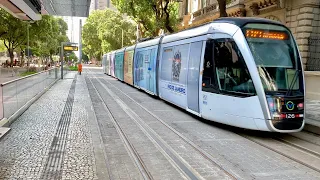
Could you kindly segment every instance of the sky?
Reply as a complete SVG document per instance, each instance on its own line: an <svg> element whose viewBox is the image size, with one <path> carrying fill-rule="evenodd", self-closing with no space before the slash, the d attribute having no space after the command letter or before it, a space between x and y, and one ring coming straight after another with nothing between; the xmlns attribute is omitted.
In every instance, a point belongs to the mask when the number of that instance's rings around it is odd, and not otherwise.
<svg viewBox="0 0 320 180"><path fill-rule="evenodd" d="M65 20L68 25L67 37L68 36L70 40L70 41L75 43L79 43L79 39L80 21L81 18L82 22L82 26L84 25L86 18L81 17L77 17L65 16L60 18L63 18ZM79 58L79 51L76 51L75 53Z"/></svg>

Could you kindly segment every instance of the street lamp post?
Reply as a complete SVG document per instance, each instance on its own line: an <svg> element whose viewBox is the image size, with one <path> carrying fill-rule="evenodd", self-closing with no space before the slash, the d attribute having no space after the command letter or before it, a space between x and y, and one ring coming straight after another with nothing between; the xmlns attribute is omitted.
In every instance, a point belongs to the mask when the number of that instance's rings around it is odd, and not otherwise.
<svg viewBox="0 0 320 180"><path fill-rule="evenodd" d="M123 47L123 29L121 27L122 33L122 49Z"/></svg>

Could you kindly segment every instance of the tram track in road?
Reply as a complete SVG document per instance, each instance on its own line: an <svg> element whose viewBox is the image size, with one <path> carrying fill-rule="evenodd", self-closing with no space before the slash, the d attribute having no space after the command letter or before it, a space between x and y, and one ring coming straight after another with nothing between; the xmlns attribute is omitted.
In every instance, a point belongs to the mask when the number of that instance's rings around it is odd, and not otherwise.
<svg viewBox="0 0 320 180"><path fill-rule="evenodd" d="M106 112L107 112L109 117L112 121L119 135L128 151L131 158L134 162L138 168L141 174L145 180L152 180L153 178L149 171L148 170L141 157L136 150L132 144L129 140L127 136L124 132L124 131L116 120L108 107L105 103L103 103L104 108ZM94 85L91 79L89 78L88 78L92 86L95 90L101 102L105 102L104 101L101 96L99 92Z"/></svg>
<svg viewBox="0 0 320 180"><path fill-rule="evenodd" d="M176 130L160 118L138 102L132 98L120 89L111 83L106 80L104 81L107 82L107 83L133 102L143 109L143 110L149 114L159 122L165 127L176 135L187 144L190 146L199 154L205 159L211 163L211 165L212 165L218 168L227 176L231 179L239 179L244 177L240 177L236 174L235 174L228 169L228 170L221 165L217 163L213 157L208 153L195 144L190 140ZM187 167L188 169L189 164L183 161L176 163L182 171L185 171ZM178 155L174 152L170 155L173 160L173 161L181 159L181 157L177 157ZM188 172L185 172L190 179L193 179L191 175L190 177L190 172L194 173L194 169L193 171L190 167L191 170ZM195 174L194 175L195 179L196 179L201 179L201 177L197 178L198 176L199 175ZM147 124L144 125L148 126ZM170 147L167 148L170 149ZM115 95L118 96L120 95ZM246 177L249 178L251 177Z"/></svg>
<svg viewBox="0 0 320 180"><path fill-rule="evenodd" d="M247 132L235 132L239 135L247 139L248 140L253 142L270 150L279 154L300 164L304 166L320 173L320 145L300 137L298 136L302 136L306 137L306 135L303 135L304 132L289 134L272 133L266 132L249 131ZM320 143L320 137L319 140Z"/></svg>

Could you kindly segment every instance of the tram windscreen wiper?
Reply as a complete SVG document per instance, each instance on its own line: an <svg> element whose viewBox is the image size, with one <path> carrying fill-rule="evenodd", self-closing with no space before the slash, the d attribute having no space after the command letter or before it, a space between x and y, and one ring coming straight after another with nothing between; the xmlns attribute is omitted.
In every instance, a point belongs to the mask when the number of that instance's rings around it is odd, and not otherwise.
<svg viewBox="0 0 320 180"><path fill-rule="evenodd" d="M295 83L297 82L295 81L299 78L296 77L300 76L297 74L302 70L296 70L296 71L292 80L289 86L289 88L286 94L286 96L289 96L293 88Z"/></svg>

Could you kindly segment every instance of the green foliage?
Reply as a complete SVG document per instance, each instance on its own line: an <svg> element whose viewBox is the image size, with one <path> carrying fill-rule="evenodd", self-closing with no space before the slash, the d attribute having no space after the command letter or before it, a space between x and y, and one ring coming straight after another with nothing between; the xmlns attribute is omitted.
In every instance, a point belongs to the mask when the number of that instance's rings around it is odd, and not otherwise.
<svg viewBox="0 0 320 180"><path fill-rule="evenodd" d="M36 22L36 23L31 30L31 36L36 34L36 39L31 39L33 50L37 56L47 57L51 57L53 55L58 53L58 46L60 46L62 41L63 42L68 42L69 40L66 34L67 26L66 22L59 18L55 18L51 16L44 15L41 20ZM32 32L35 31L34 33Z"/></svg>
<svg viewBox="0 0 320 180"><path fill-rule="evenodd" d="M96 57L100 57L102 53L101 45L101 41L98 36L98 28L99 24L104 20L102 19L103 11L99 10L98 10L90 14L84 26L83 27L82 37L83 39L83 51L87 54L88 54L90 58Z"/></svg>
<svg viewBox="0 0 320 180"><path fill-rule="evenodd" d="M46 15L42 16L42 19L33 23L28 22L20 20L14 17L3 9L0 8L0 38L3 42L10 55L11 62L13 59L13 52L19 50L23 52L24 49L27 48L27 43L28 33L29 31L29 44L35 55L43 57L50 57L58 52L57 49L61 42L68 41L68 39L66 35L67 25L62 19L58 19L51 16Z"/></svg>
<svg viewBox="0 0 320 180"><path fill-rule="evenodd" d="M33 70L34 71L28 70L24 72L19 74L19 76L23 76L21 77L31 75L37 73L36 69L35 71Z"/></svg>
<svg viewBox="0 0 320 180"><path fill-rule="evenodd" d="M131 17L140 25L143 36L154 36L158 35L160 29L163 29L171 33L176 30L176 25L178 21L178 11L179 3L175 0L141 0L137 1L133 0L112 0L112 2L117 8L121 13L125 13Z"/></svg>
<svg viewBox="0 0 320 180"><path fill-rule="evenodd" d="M27 71L22 73L18 76L23 76L21 77L31 75L36 73L38 72L29 71Z"/></svg>
<svg viewBox="0 0 320 180"><path fill-rule="evenodd" d="M7 50L4 44L3 40L0 40L0 52L5 52Z"/></svg>
<svg viewBox="0 0 320 180"><path fill-rule="evenodd" d="M69 69L71 71L78 71L78 67L76 66L70 66Z"/></svg>
<svg viewBox="0 0 320 180"><path fill-rule="evenodd" d="M111 10L105 9L107 10L98 10L93 12L88 18L83 28L83 52L91 58L96 58L97 60L101 60L102 55L107 52L118 49L122 48L122 31L123 33L123 46L127 46L131 45L135 42L135 38L136 26L129 21L124 19L119 13Z"/></svg>
<svg viewBox="0 0 320 180"><path fill-rule="evenodd" d="M89 57L85 54L84 53L82 50L82 58L84 62L88 62L89 61Z"/></svg>
<svg viewBox="0 0 320 180"><path fill-rule="evenodd" d="M13 53L15 49L23 45L26 39L27 35L27 31L28 23L20 20L14 17L10 14L4 10L0 8L0 36L1 40L3 40L6 47L10 55L11 63L13 62Z"/></svg>
<svg viewBox="0 0 320 180"><path fill-rule="evenodd" d="M76 56L74 52L71 52L68 56L68 60L72 60L70 61L74 60L72 61L78 61L78 57Z"/></svg>

